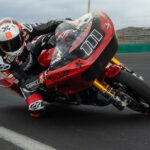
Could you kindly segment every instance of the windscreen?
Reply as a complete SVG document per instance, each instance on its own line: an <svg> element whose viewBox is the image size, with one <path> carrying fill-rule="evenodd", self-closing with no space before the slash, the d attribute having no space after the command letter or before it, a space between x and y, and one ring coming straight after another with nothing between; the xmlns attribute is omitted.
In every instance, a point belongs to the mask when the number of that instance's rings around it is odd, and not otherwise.
<svg viewBox="0 0 150 150"><path fill-rule="evenodd" d="M90 31L92 25L92 21L93 19L91 14L88 14L76 20L70 21L71 20L66 21L58 26L55 33L56 39L56 47L53 55L51 64L51 68L55 69L63 66L70 62L79 57L82 58L86 57L85 56L85 52L77 48L82 44L82 43L88 35Z"/></svg>

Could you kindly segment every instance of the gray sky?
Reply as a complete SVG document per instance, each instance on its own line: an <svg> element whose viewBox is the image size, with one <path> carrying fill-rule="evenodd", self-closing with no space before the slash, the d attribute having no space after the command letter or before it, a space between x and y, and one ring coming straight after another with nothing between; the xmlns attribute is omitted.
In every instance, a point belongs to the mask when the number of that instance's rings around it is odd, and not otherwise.
<svg viewBox="0 0 150 150"><path fill-rule="evenodd" d="M0 18L7 17L12 17L22 22L28 22L26 23L35 22L41 22L39 21L45 22L51 19L59 19L67 17L70 17L74 19L79 17L87 13L87 4L88 0L0 0ZM139 26L150 27L150 0L91 0L91 11L97 10L101 10L108 14L109 16L112 20L114 24L116 29L122 28L128 26Z"/></svg>

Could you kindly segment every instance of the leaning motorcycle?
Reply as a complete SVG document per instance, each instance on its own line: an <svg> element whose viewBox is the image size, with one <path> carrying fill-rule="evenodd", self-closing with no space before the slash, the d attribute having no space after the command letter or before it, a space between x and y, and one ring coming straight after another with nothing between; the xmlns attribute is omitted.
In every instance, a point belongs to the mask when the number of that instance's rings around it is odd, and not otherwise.
<svg viewBox="0 0 150 150"><path fill-rule="evenodd" d="M87 105L92 105L105 106L109 104L113 104L117 109L122 110L126 107L139 112L146 113L150 113L150 88L144 81L141 77L137 76L135 72L134 72L128 68L114 57L118 49L118 45L112 21L106 14L100 11L97 11L92 13L87 14L78 19L74 20L68 20L64 22L58 26L55 32L56 42L56 47L52 49L43 50L38 59L39 64L44 68L48 68L50 63L50 68L47 75L46 84L46 88L41 90L45 100L51 103L55 102L71 104L78 105L82 104ZM18 84L14 76L7 71L4 71L0 73L1 84L3 87L7 87L12 90L21 95L21 91L17 85ZM1 63L1 67L5 67L5 65Z"/></svg>

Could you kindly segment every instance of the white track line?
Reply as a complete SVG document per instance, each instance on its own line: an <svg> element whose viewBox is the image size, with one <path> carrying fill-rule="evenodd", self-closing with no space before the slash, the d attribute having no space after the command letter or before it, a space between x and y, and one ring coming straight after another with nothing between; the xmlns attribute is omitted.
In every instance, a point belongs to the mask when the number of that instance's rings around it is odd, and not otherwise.
<svg viewBox="0 0 150 150"><path fill-rule="evenodd" d="M17 146L25 150L57 150L49 146L39 142L30 138L15 132L9 129L7 129L4 127L0 127L0 138L1 138L16 145Z"/></svg>

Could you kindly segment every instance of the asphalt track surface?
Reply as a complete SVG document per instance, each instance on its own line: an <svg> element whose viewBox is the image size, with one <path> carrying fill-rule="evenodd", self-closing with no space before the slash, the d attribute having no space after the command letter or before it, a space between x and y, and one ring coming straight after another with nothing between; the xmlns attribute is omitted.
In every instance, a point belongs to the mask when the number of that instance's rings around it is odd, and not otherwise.
<svg viewBox="0 0 150 150"><path fill-rule="evenodd" d="M25 101L21 98L17 97L2 89L0 91L0 125L6 128L31 138L59 150L134 150L132 149L141 150L150 150L150 117L142 115L138 113L131 110L127 109L121 112L117 110L112 106L103 107L85 106L72 106L56 104L49 105L47 114L43 117L38 119L30 118L26 110ZM149 53L145 54L121 54L117 57L123 62L130 68L134 70L143 76L146 82L150 85L150 54ZM20 150L22 149L13 144L5 140L0 138L0 150Z"/></svg>

